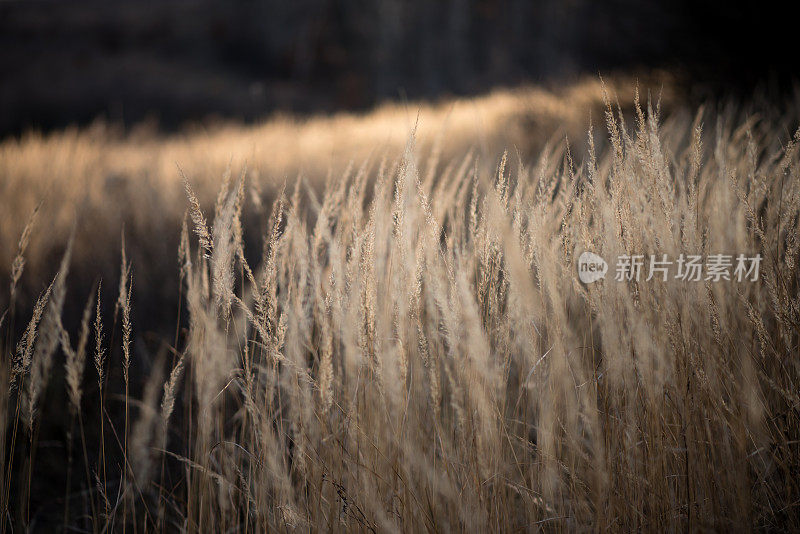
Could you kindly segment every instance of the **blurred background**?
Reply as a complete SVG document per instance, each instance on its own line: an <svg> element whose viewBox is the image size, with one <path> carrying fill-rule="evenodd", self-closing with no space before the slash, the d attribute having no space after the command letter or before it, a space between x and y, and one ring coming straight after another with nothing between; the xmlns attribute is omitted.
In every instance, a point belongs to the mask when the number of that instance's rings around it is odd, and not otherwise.
<svg viewBox="0 0 800 534"><path fill-rule="evenodd" d="M32 129L46 131L72 124L85 124L98 117L127 126L145 120L171 131L186 123L214 117L249 122L279 111L302 113L365 109L381 101L479 94L491 88L531 83L562 82L577 75L611 71L644 72L664 68L681 82L688 95L701 99L719 91L747 93L762 84L774 91L788 90L797 71L790 55L796 50L791 19L785 7L762 2L739 3L720 0L376 0L251 0L216 2L208 0L17 0L0 2L0 138Z"/></svg>
<svg viewBox="0 0 800 534"><path fill-rule="evenodd" d="M109 391L121 391L122 375L119 321L113 322L124 236L127 260L133 265L131 393L136 399L165 345L180 347L186 322L177 255L181 225L188 206L179 165L210 218L223 175L246 176L244 216L245 253L253 267L259 262L272 201L301 176L304 195L323 188L327 178L351 177L362 167L373 178L384 157L391 163L401 156L413 128L421 173L442 176L464 165L490 178L507 148L514 172L537 167L569 141L577 165L581 163L591 116L598 150L602 151L605 88L619 101L622 111L631 117L635 89L661 97L662 111L680 124L690 123L699 103L727 102L731 96L753 104L743 112L792 116L778 101L793 90L797 31L787 8L764 2L740 4L718 0L226 0L0 0L0 310L13 309L6 326L16 340L31 316L33 304L53 279L74 228L74 241L63 320L70 333L77 332L85 301L102 279L102 307L109 340ZM48 414L32 488L34 516L51 532L65 509L63 472L68 421L62 377L54 376L42 411ZM21 236L37 206L41 206L25 254L25 268L12 306L8 283ZM119 423L124 404L113 398L105 404L111 418ZM84 406L97 406L98 390L88 383ZM100 430L88 428L90 442Z"/></svg>

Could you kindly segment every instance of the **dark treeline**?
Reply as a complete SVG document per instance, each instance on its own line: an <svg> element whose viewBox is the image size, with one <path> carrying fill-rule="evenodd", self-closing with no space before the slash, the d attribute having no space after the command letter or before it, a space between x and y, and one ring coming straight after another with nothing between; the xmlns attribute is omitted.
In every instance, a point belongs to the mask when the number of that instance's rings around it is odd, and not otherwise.
<svg viewBox="0 0 800 534"><path fill-rule="evenodd" d="M444 94L471 94L495 86L557 79L587 72L664 67L713 91L717 87L749 90L762 79L786 85L792 74L789 16L765 3L742 4L712 0L607 0L379 0L257 0L217 2L206 0L76 0L68 2L22 1L0 2L0 135L20 132L29 127L48 129L101 116L128 124L153 116L166 128L210 115L249 120L278 109L301 112L364 108L386 98L433 97Z"/></svg>

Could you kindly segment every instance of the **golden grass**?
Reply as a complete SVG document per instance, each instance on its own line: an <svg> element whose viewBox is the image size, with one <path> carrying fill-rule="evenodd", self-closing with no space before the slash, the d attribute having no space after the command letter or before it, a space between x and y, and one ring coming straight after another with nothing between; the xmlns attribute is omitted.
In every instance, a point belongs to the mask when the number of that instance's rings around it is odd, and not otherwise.
<svg viewBox="0 0 800 534"><path fill-rule="evenodd" d="M189 176L201 202L211 201L219 188L220 178L228 169L247 168L248 197L260 200L288 180L293 182L301 173L310 183L319 183L329 174L340 175L353 164L356 168L369 158L373 163L388 155L393 158L402 151L410 131L416 127L419 154L432 154L441 161L450 161L473 149L486 173L503 150L520 151L526 158L535 155L547 141L568 134L572 140L584 137L591 112L602 114L602 93L599 81L593 77L553 91L535 87L512 90L498 90L485 96L429 103L387 104L365 114L341 113L325 117L297 118L279 115L257 126L224 125L197 127L180 134L164 136L142 127L124 135L102 122L83 130L74 128L48 134L31 133L0 142L0 198L5 199L0 221L0 274L7 276L23 226L40 201L47 205L39 226L45 228L26 252L32 277L41 285L52 276L38 268L59 253L77 217L82 227L76 238L76 260L92 255L103 264L103 275L110 269L111 253L118 254L121 226L142 250L153 235L166 231L173 239L186 206L178 166ZM610 86L625 104L631 102L633 80L621 77ZM653 91L663 91L664 103L672 101L674 90L668 77L652 82ZM164 248L149 255L164 255Z"/></svg>
<svg viewBox="0 0 800 534"><path fill-rule="evenodd" d="M172 163L152 163L143 194L188 192L174 212L185 213L177 249L186 323L171 345L172 365L156 352L138 403L127 388L146 343L132 337L131 310L147 292L124 248L118 298L123 340L113 336L117 321L95 319L95 359L100 380L99 442L84 446L85 480L71 483L84 496L65 499L63 519L84 530L188 531L355 531L792 530L800 528L800 395L800 303L797 270L800 199L800 133L794 108L777 121L742 117L734 110L688 112L678 109L662 120L657 109L634 106L632 125L607 101L604 135L590 130L583 162L573 158L575 140L545 147L536 161L498 152L489 166L474 152L457 154L461 141L451 136L453 157L418 148L426 137L420 128L398 156L340 172L336 163L320 188L298 179L279 189L261 226L261 255L246 255L244 213L261 202L252 169L275 164L248 155L248 172L226 174L209 218L202 207L214 203L196 167L206 165L223 175L230 156L211 143L163 145L153 160L177 159L187 178L182 185ZM42 392L58 338L66 350L70 392L83 370L89 314L83 314L76 353L60 320L71 247L20 345L6 344L0 378L19 384L0 400L11 443L3 456L5 529L31 526L31 474L36 468L37 433L48 420L32 401L27 429L17 429L22 391ZM574 262L585 249L611 259L621 254L762 254L759 282L659 280L579 283ZM124 416L103 416L115 393L103 379L124 369ZM351 119L334 118L292 127L335 139ZM296 151L317 164L320 153L300 142ZM9 151L24 150L24 143L4 148L3 166L12 165ZM465 144L476 132L456 120ZM243 138L220 132L230 147ZM32 364L19 363L34 344ZM105 345L102 324L112 331ZM88 401L73 392L72 404Z"/></svg>

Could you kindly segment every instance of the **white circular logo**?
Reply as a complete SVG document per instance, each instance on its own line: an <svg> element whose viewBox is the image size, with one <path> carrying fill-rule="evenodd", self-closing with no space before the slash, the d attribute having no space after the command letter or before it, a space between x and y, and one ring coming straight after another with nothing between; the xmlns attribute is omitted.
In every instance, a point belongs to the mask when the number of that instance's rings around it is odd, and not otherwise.
<svg viewBox="0 0 800 534"><path fill-rule="evenodd" d="M591 252L585 251L579 256L577 264L579 279L584 283L588 284L604 278L608 270L608 265L604 259L600 256Z"/></svg>

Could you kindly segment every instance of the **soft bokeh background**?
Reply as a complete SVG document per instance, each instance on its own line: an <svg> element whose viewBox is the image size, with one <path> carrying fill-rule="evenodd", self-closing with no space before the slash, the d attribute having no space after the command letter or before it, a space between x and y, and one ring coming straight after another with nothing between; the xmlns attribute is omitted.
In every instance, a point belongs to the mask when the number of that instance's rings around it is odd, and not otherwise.
<svg viewBox="0 0 800 534"><path fill-rule="evenodd" d="M762 81L784 86L796 72L790 58L793 48L791 19L778 2L732 2L721 0L451 0L432 2L425 0L253 0L221 2L206 0L120 0L30 1L0 1L0 136L33 128L52 129L73 123L84 124L100 116L129 126L147 118L168 129L212 116L255 121L277 110L301 113L367 108L384 101L482 93L494 87L571 79L578 74L667 68L702 97L721 89L747 91Z"/></svg>
<svg viewBox="0 0 800 534"><path fill-rule="evenodd" d="M186 311L181 305L177 255L180 227L188 206L179 168L192 184L209 216L225 170L247 178L243 218L247 254L258 260L272 200L300 177L310 218L314 216L313 197L330 181L364 169L373 178L384 161L397 161L414 130L420 172L445 175L467 161L491 177L506 149L511 169L558 166L547 159L568 143L577 166L582 162L590 123L599 151L604 143L604 92L630 117L637 87L643 101L660 104L664 119L689 124L701 102L712 108L739 100L740 115L769 121L771 114L786 112L782 125L797 118L797 108L777 105L793 88L796 25L785 8L768 2L741 4L719 0L440 0L258 0L213 2L209 0L136 0L0 1L0 314L9 307L9 278L20 236L37 204L41 206L27 249L10 330L21 331L30 317L33 303L54 277L73 228L75 239L63 317L67 330L75 333L86 298L102 279L102 309L111 316L119 282L122 235L133 270L131 395L138 399L158 353L168 345L180 346ZM66 417L63 365L54 366L36 474L32 483L34 517L55 528L63 508ZM107 323L110 341L109 390L120 391L120 325ZM112 419L120 421L120 397L105 403ZM97 407L98 391L88 386L84 405ZM97 441L97 429L88 429L88 439Z"/></svg>

